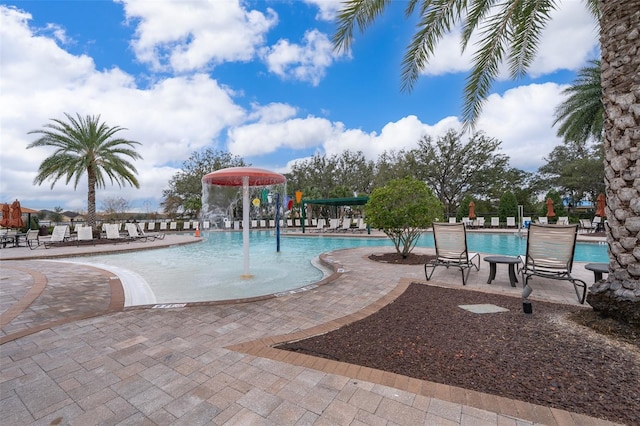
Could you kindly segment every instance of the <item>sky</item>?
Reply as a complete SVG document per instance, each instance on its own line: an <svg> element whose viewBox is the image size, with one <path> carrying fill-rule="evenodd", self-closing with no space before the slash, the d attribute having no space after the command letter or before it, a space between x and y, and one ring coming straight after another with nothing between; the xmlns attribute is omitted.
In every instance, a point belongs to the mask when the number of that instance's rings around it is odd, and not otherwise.
<svg viewBox="0 0 640 426"><path fill-rule="evenodd" d="M63 178L51 188L51 180L39 185L32 184L41 162L54 151L48 147L25 149L38 136L27 132L41 129L53 119L64 119L64 114L97 115L108 125L122 127L119 137L140 142L138 151L144 159L135 161L140 189L109 184L97 192L98 211L107 200L119 197L126 199L132 212L161 212L162 191L194 151L210 148L241 156L247 164L285 174L294 162L319 154L332 155L348 150L361 152L372 161L385 151L412 149L425 134L437 138L450 129L459 129L464 82L471 67L472 47L461 53L458 30L445 36L411 93L401 91L401 59L414 31L413 21L404 18L405 1L398 0L364 33L356 32L350 52L336 52L331 43L339 0L214 0L174 1L164 0L42 1L0 1L0 203L19 199L22 206L35 209L87 211L86 175L75 188ZM564 98L561 92L572 82L578 70L599 55L597 26L581 0L564 0L543 33L537 58L524 78L512 82L504 72L493 86L475 129L502 141L501 153L510 157L510 166L534 172L560 141L553 126L555 108Z"/></svg>

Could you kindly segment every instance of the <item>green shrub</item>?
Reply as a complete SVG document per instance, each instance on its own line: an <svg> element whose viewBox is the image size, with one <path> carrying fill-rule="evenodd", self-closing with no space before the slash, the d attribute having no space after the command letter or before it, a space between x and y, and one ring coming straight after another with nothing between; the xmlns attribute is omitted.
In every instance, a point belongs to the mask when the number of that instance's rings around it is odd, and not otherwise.
<svg viewBox="0 0 640 426"><path fill-rule="evenodd" d="M391 180L386 186L374 190L365 206L365 215L368 223L373 228L382 230L393 242L397 252L406 258L413 249L418 238L425 229L431 226L436 218L442 218L444 213L443 205L424 182L408 177L407 178Z"/></svg>

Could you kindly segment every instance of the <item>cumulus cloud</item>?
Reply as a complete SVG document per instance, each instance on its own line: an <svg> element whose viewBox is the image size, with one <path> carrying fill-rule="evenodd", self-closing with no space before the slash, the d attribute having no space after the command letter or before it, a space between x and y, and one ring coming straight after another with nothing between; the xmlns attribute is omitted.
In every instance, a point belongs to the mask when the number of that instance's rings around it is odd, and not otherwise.
<svg viewBox="0 0 640 426"><path fill-rule="evenodd" d="M225 62L250 60L255 54L257 49L264 44L266 34L277 22L277 14L271 9L267 9L267 14L254 10L247 10L239 0L229 1L172 1L122 0L128 21L136 23L136 37L132 42L133 49L139 61L150 65L156 71L165 70L180 72L199 70Z"/></svg>
<svg viewBox="0 0 640 426"><path fill-rule="evenodd" d="M262 54L269 70L279 76L285 78L308 82L315 86L319 84L320 80L325 76L326 70L337 58L331 42L325 34L316 29L305 32L302 44L296 44L283 39L279 40L275 45L263 49Z"/></svg>
<svg viewBox="0 0 640 426"><path fill-rule="evenodd" d="M547 156L555 146L561 143L562 139L556 136L557 129L552 127L555 107L565 99L561 92L568 86L559 85L554 83L545 83L518 87L507 91L503 95L493 94L488 98L478 122L478 129L483 130L487 135L503 140L502 148L504 153L510 157L512 166L525 170L534 171L544 163L543 158Z"/></svg>
<svg viewBox="0 0 640 426"><path fill-rule="evenodd" d="M40 163L53 151L45 148L26 150L26 146L38 137L27 132L40 129L53 118L64 118L63 112L97 115L110 126L120 126L128 129L121 132L117 136L141 142L140 152L144 159L135 163L142 186L140 190L109 188L99 192L98 197L108 196L113 190L119 195L133 199L154 198L156 204L169 179L193 151L214 144L224 128L244 122L246 111L234 103L231 92L205 74L167 78L144 89L137 88L134 78L117 68L101 71L96 70L93 60L85 55L75 56L65 51L38 29L29 28L30 14L0 6L3 73L0 77L0 88L3 98L0 108L0 121L2 129L0 160L0 192L6 200L17 198L26 199L27 206L51 208L50 199L64 200L65 209L86 205L86 181L81 181L77 191L60 180L51 192L49 183L34 187L32 183Z"/></svg>

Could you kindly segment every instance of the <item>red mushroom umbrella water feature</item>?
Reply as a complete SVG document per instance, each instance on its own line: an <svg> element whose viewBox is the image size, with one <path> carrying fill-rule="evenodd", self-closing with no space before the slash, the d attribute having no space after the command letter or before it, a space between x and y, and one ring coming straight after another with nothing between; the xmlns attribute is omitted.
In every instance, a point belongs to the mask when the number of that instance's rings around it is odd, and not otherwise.
<svg viewBox="0 0 640 426"><path fill-rule="evenodd" d="M248 278L252 277L249 270L249 187L255 187L272 185L285 183L286 179L283 175L267 170L259 168L247 167L232 167L215 171L205 175L202 179L202 183L212 185L242 187L243 203L243 242L244 264L244 272L243 277Z"/></svg>

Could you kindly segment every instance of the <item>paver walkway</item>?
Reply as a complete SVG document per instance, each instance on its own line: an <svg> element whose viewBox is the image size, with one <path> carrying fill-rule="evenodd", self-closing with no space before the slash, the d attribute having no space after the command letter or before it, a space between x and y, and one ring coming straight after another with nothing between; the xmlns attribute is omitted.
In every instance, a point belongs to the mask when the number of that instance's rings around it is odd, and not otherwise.
<svg viewBox="0 0 640 426"><path fill-rule="evenodd" d="M335 281L308 291L253 302L168 309L131 309L119 311L123 301L114 276L94 268L35 260L0 262L0 288L2 292L2 338L7 342L0 345L0 407L3 425L52 424L181 424L288 425L434 425L524 425L528 424L605 425L610 423L576 414L364 368L271 349L269 343L329 330L383 306L412 281L424 281L423 266L386 265L367 260L372 248L335 251L325 260L343 271ZM498 270L497 279L487 286L488 268L471 274L468 289L518 294L522 289L511 289L506 271ZM540 279L534 296L577 304L571 285L547 285ZM441 269L431 283L462 288L458 272ZM39 326L40 332L28 334Z"/></svg>

